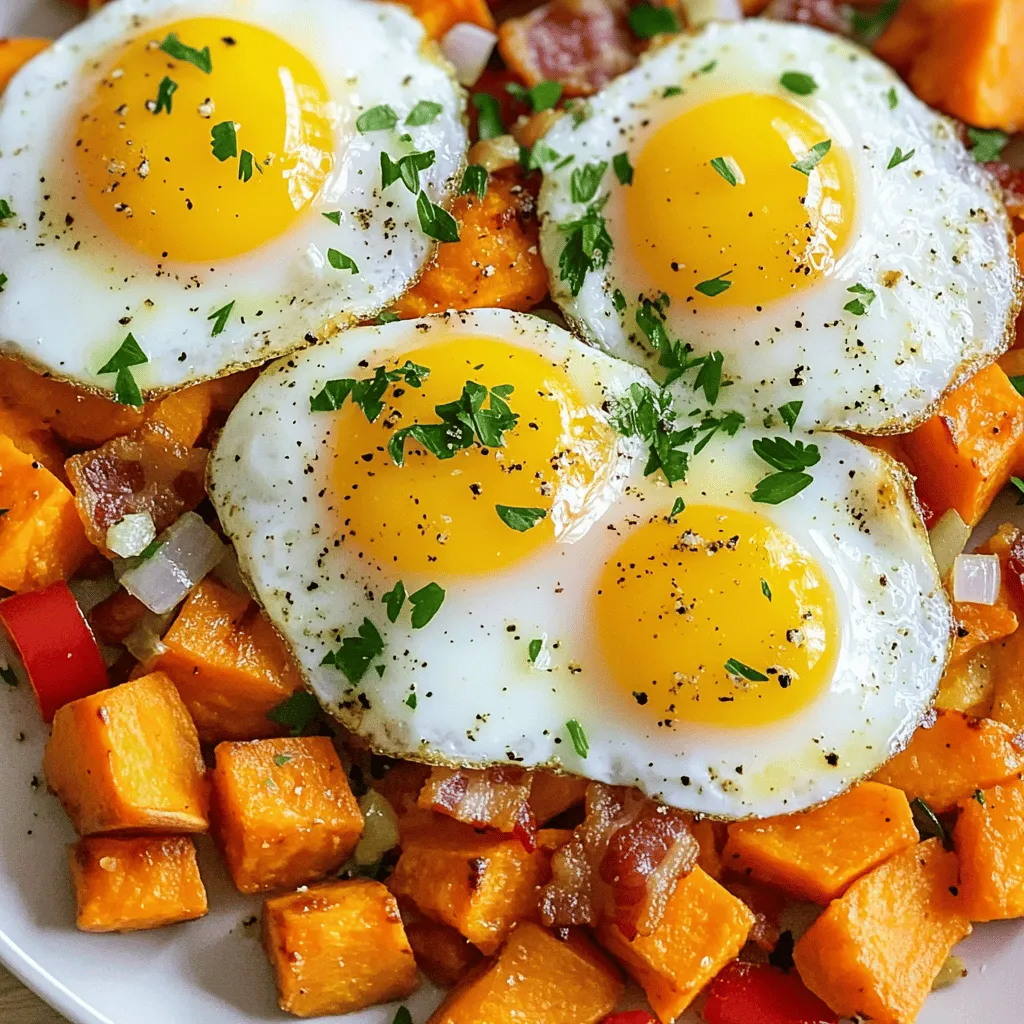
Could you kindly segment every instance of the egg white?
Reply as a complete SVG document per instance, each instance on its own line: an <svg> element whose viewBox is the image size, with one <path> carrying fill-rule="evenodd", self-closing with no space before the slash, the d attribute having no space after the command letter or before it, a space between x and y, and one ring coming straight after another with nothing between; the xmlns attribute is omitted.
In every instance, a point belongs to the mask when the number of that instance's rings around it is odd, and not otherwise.
<svg viewBox="0 0 1024 1024"><path fill-rule="evenodd" d="M609 166L598 195L614 246L607 266L590 272L576 298L561 280L557 263L567 236L558 226L579 218L586 206L571 200L572 170L626 151L638 152L658 128L683 110L723 96L750 92L780 96L808 110L847 153L854 171L856 212L851 242L830 275L788 297L763 304L763 310L703 303L698 315L680 302L667 311L669 333L692 344L699 355L718 349L724 353L730 404L757 421L784 402L803 401L803 425L882 433L906 431L927 417L942 394L998 355L1010 343L1021 290L1008 217L998 187L960 144L952 123L917 100L890 68L850 41L810 27L755 19L733 24L712 24L696 36L682 36L649 54L640 65L588 100L585 119L563 117L543 140L557 155L546 162L540 199L542 253L549 268L553 297L584 335L612 353L655 369L656 361L634 319L640 294L654 299L660 290L647 279L630 243L623 190ZM779 84L782 73L797 70L813 76L818 88L811 96L796 96ZM877 294L866 316L843 310L856 283ZM897 146L915 156L891 170L887 166ZM625 308L617 311L612 297L617 288L628 299ZM682 95L664 97L669 87L682 87Z"/></svg>
<svg viewBox="0 0 1024 1024"><path fill-rule="evenodd" d="M24 67L0 98L0 194L18 215L0 228L0 268L9 279L0 299L0 352L19 356L38 368L97 390L113 389L113 376L96 374L131 330L150 361L133 372L148 396L275 357L381 311L415 281L436 248L420 227L415 197L399 183L381 193L380 155L395 132L358 133L354 123L362 110L389 103L403 120L419 100L433 100L443 108L432 124L403 128L418 150L434 149L436 161L420 178L433 202L443 204L453 191L465 154L464 95L418 20L402 7L364 0L114 0ZM126 246L99 222L77 184L73 155L78 107L119 45L140 34L159 36L163 25L195 16L216 16L258 25L290 43L316 66L332 97L336 161L324 187L291 230L249 254L211 263L162 263ZM355 258L359 273L340 273L326 262L329 247ZM224 332L213 338L209 315L232 301L236 304ZM321 216L324 211L341 211L339 226Z"/></svg>
<svg viewBox="0 0 1024 1024"><path fill-rule="evenodd" d="M331 713L382 752L437 763L550 765L611 783L635 786L673 805L724 817L776 814L825 801L871 771L905 743L929 704L945 662L952 618L904 473L886 456L839 435L814 436L822 452L810 487L777 507L752 504L748 494L768 469L751 450L752 431L713 441L695 460L687 483L669 488L661 477L643 477L646 454L634 439L623 439L603 518L569 543L551 544L507 570L480 577L439 580L448 592L441 609L425 629L411 630L406 616L390 625L379 597L396 582L388 571L335 543L332 469L345 440L331 434L332 416L309 411L309 400L330 378L360 377L391 355L457 335L497 337L556 358L595 409L617 400L634 381L648 381L643 371L589 349L555 326L528 315L486 310L352 330L344 337L277 362L266 370L231 415L210 462L209 493L255 594L293 651L307 681ZM772 725L746 728L684 726L665 731L608 675L591 608L601 569L630 530L669 511L676 497L760 513L778 524L819 561L835 592L842 640L832 683L804 710ZM386 638L383 677L370 670L354 688L337 669L320 664L343 636L353 635L366 615ZM585 760L576 753L565 729L572 717L582 722L591 747ZM544 638L543 655L531 666L527 651L531 639Z"/></svg>

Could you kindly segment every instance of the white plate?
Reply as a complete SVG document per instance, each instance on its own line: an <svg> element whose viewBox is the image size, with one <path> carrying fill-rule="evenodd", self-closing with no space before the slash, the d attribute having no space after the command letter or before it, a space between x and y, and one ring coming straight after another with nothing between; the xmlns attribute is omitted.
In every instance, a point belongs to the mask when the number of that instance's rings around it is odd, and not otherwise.
<svg viewBox="0 0 1024 1024"><path fill-rule="evenodd" d="M295 1020L276 1009L271 974L258 940L258 926L244 923L259 913L260 900L242 897L232 888L209 841L199 842L202 873L209 892L211 915L200 921L132 936L93 936L77 932L64 847L76 838L60 807L40 783L42 753L46 735L30 693L23 687L13 690L3 685L0 694L0 962L75 1024L238 1024L242 1022ZM1012 923L981 926L959 951L969 965L970 977L930 999L919 1024L1015 1024L1022 1019L1019 991L1024 955L1024 928ZM0 0L0 36L55 36L78 20L76 11L59 0ZM427 1019L438 994L426 985L406 1002L417 1024ZM395 1006L376 1008L343 1019L349 1024L392 1024ZM1009 499L989 519L994 523L1006 518L1014 506Z"/></svg>

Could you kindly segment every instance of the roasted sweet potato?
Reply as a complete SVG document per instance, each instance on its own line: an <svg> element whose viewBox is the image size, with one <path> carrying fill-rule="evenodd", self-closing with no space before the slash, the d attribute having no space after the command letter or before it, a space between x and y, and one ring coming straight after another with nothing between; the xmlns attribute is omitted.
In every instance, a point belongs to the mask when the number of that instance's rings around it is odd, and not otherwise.
<svg viewBox="0 0 1024 1024"><path fill-rule="evenodd" d="M874 776L874 780L903 790L909 799L923 798L936 813L952 811L960 800L974 792L1005 780L1024 767L1024 742L1015 731L1000 723L986 719L974 719L956 711L939 711L933 724L918 728L906 749L891 760Z"/></svg>
<svg viewBox="0 0 1024 1024"><path fill-rule="evenodd" d="M498 957L466 978L429 1019L428 1024L495 1024L518 1021L534 1024L595 1024L614 1008L621 997L624 986L616 969L582 933L571 933L563 940L529 921L516 926Z"/></svg>
<svg viewBox="0 0 1024 1024"><path fill-rule="evenodd" d="M196 730L172 681L161 673L153 673L63 706L56 714L44 758L44 771L49 788L58 796L80 835L205 832L208 827L208 789Z"/></svg>
<svg viewBox="0 0 1024 1024"><path fill-rule="evenodd" d="M793 958L805 985L841 1017L862 1015L882 1024L913 1024L951 948L971 931L963 900L958 894L957 856L944 850L939 840L931 840L900 852L853 884L844 896L833 902L796 944Z"/></svg>
<svg viewBox="0 0 1024 1024"><path fill-rule="evenodd" d="M843 893L855 879L863 875L896 852L917 844L919 838L906 795L901 790L867 781L818 808L787 816L730 824L724 860L730 869L779 887L796 897L825 905Z"/></svg>
<svg viewBox="0 0 1024 1024"><path fill-rule="evenodd" d="M607 923L598 928L598 940L620 960L643 988L651 1005L662 1021L674 1021L690 1004L707 982L727 963L735 958L746 941L756 919L745 904L711 878L698 866L678 882L658 928L651 935L637 935L630 943L615 924Z"/></svg>
<svg viewBox="0 0 1024 1024"><path fill-rule="evenodd" d="M31 455L19 450L10 438L0 433L0 531L0 588L17 592L39 589L70 576L81 566L92 550L76 511L73 497L65 485Z"/></svg>
<svg viewBox="0 0 1024 1024"><path fill-rule="evenodd" d="M419 763L402 760L390 765L380 779L374 778L372 782L373 787L389 801L400 819L410 811L416 809L419 793L430 775L430 767Z"/></svg>
<svg viewBox="0 0 1024 1024"><path fill-rule="evenodd" d="M954 832L954 840L960 864L960 890L965 912L973 922L1024 917L1024 786L1021 777L1016 777L1000 785L977 791L960 803L960 812Z"/></svg>
<svg viewBox="0 0 1024 1024"><path fill-rule="evenodd" d="M992 655L993 661L993 700L989 717L1006 726L1016 735L1024 731L1024 630L1018 629L1015 633L993 645Z"/></svg>
<svg viewBox="0 0 1024 1024"><path fill-rule="evenodd" d="M248 893L296 887L320 879L339 868L355 848L363 829L363 819L334 746L328 737L301 737L222 743L215 749L216 763L213 773L213 829L236 887Z"/></svg>
<svg viewBox="0 0 1024 1024"><path fill-rule="evenodd" d="M17 448L41 464L58 479L65 480L64 469L65 454L45 422L38 416L27 410L16 407L0 400L0 433L8 437Z"/></svg>
<svg viewBox="0 0 1024 1024"><path fill-rule="evenodd" d="M435 815L432 819L402 832L402 853L388 884L397 896L411 900L423 914L457 929L486 954L495 953L516 921L532 915L536 904L536 889L550 877L550 854L540 832L537 849L528 853L521 841L498 834L481 834L468 825Z"/></svg>
<svg viewBox="0 0 1024 1024"><path fill-rule="evenodd" d="M78 906L77 925L80 930L91 932L133 931L156 928L201 917L207 913L207 897L199 872L194 844L189 837L145 837L129 839L95 837L83 839L69 849L69 862Z"/></svg>
<svg viewBox="0 0 1024 1024"><path fill-rule="evenodd" d="M689 827L699 846L698 863L707 874L716 880L721 880L724 869L722 853L725 841L725 825L708 819L695 820Z"/></svg>
<svg viewBox="0 0 1024 1024"><path fill-rule="evenodd" d="M536 197L527 187L520 171L514 170L492 174L483 200L471 193L457 198L451 212L459 223L460 241L441 246L435 261L416 284L393 308L403 318L417 317L454 308L499 307L527 312L543 300L548 290L547 272L539 254Z"/></svg>
<svg viewBox="0 0 1024 1024"><path fill-rule="evenodd" d="M989 717L993 705L996 681L995 665L997 660L996 645L985 644L975 648L971 653L949 663L942 677L934 703L936 709L956 711L978 718Z"/></svg>
<svg viewBox="0 0 1024 1024"><path fill-rule="evenodd" d="M429 38L440 40L455 24L462 23L476 24L493 32L495 28L494 18L485 0L402 0L403 4L411 9L423 24Z"/></svg>
<svg viewBox="0 0 1024 1024"><path fill-rule="evenodd" d="M0 38L0 93L2 93L11 79L18 70L33 57L49 47L52 41L47 39L23 37L19 38Z"/></svg>
<svg viewBox="0 0 1024 1024"><path fill-rule="evenodd" d="M174 680L196 724L202 743L282 736L288 729L266 716L302 686L301 678L284 644L258 606L246 595L241 595L208 578L194 590L163 640L166 652L158 656L151 667L165 672Z"/></svg>
<svg viewBox="0 0 1024 1024"><path fill-rule="evenodd" d="M407 936L414 953L417 966L434 984L444 988L451 988L465 977L469 970L476 966L483 958L479 950L455 929L425 917L409 903L400 907Z"/></svg>
<svg viewBox="0 0 1024 1024"><path fill-rule="evenodd" d="M381 883L365 880L352 880L321 885L266 900L263 915L263 942L277 981L280 1009L302 1018L354 1012L372 1005L406 997L417 987L418 979L412 950L406 937L396 901Z"/></svg>

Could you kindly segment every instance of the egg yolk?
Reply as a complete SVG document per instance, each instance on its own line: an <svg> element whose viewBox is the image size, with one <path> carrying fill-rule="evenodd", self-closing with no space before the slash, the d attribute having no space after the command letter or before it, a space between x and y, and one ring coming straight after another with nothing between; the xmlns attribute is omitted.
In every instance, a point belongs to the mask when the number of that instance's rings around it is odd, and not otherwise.
<svg viewBox="0 0 1024 1024"><path fill-rule="evenodd" d="M333 506L341 513L340 541L363 557L398 573L421 573L435 579L448 575L483 574L509 566L577 527L606 503L608 476L617 459L617 435L597 409L590 406L559 362L495 338L455 338L406 352L386 365L390 370L409 360L431 371L418 389L400 381L386 392L384 410L371 424L361 410L346 400L332 432L340 449L334 481L342 500ZM503 399L519 418L515 426L504 433L504 446L485 447L478 442L442 460L411 438L406 439L404 463L399 467L388 452L388 443L396 430L415 424L441 423L436 407L458 400L468 380L489 388L510 385L514 390ZM500 518L496 506L543 510L544 518L520 533Z"/></svg>
<svg viewBox="0 0 1024 1024"><path fill-rule="evenodd" d="M742 94L721 98L687 110L657 129L636 158L632 185L626 192L627 216L635 255L656 287L680 302L756 307L789 294L830 272L849 239L854 213L853 174L847 156L815 118L787 99L768 95ZM827 153L814 164L824 143L831 143ZM792 167L803 160L808 174Z"/></svg>
<svg viewBox="0 0 1024 1024"><path fill-rule="evenodd" d="M666 729L680 722L746 727L776 721L807 705L829 684L840 642L834 593L821 568L786 532L757 514L709 506L688 507L673 522L661 517L635 529L603 568L596 600L597 634L613 678Z"/></svg>
<svg viewBox="0 0 1024 1024"><path fill-rule="evenodd" d="M321 189L334 161L333 135L327 112L329 94L315 67L280 37L255 26L217 18L196 18L164 26L156 33L135 38L121 50L82 107L76 141L77 165L90 203L104 223L125 243L147 255L187 262L218 260L247 253L287 231ZM175 42L199 52L198 62L173 56Z"/></svg>

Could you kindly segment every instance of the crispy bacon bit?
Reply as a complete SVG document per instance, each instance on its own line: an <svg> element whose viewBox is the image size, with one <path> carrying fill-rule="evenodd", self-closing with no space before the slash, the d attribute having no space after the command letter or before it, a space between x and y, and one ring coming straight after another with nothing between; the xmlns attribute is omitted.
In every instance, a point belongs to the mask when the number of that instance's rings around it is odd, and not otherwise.
<svg viewBox="0 0 1024 1024"><path fill-rule="evenodd" d="M744 902L755 916L755 923L749 935L749 940L767 952L774 951L782 934L781 915L787 904L786 898L781 891L768 886L739 880L725 882L725 886L732 894Z"/></svg>
<svg viewBox="0 0 1024 1024"><path fill-rule="evenodd" d="M88 620L96 636L104 643L111 646L119 645L128 637L139 624L148 611L145 605L135 597L124 590L119 588L108 598L92 609L88 616ZM109 572L109 563L104 563L107 567Z"/></svg>
<svg viewBox="0 0 1024 1024"><path fill-rule="evenodd" d="M1012 604L1017 607L1024 607L1024 535L1018 531L1014 531L1017 535L1013 540L1009 550L1009 554L1004 567L1003 575L1012 599Z"/></svg>
<svg viewBox="0 0 1024 1024"><path fill-rule="evenodd" d="M204 449L190 449L177 444L159 424L152 424L123 437L116 438L96 449L71 458L66 464L69 479L75 492L75 499L90 541L101 550L105 550L107 529L126 514L147 513L152 517L158 533L173 523L182 514L197 507L205 496L204 476L208 452Z"/></svg>
<svg viewBox="0 0 1024 1024"><path fill-rule="evenodd" d="M594 925L601 919L613 920L627 938L650 933L658 926L678 880L688 874L698 859L699 845L688 829L689 818L684 813L653 802L634 789L591 783L587 791L585 820L574 832L572 840L553 856L553 881L540 891L540 913L546 926Z"/></svg>
<svg viewBox="0 0 1024 1024"><path fill-rule="evenodd" d="M476 827L487 827L517 836L529 851L535 846L536 824L530 805L531 775L516 766L497 766L485 770L433 768L418 797L418 806L441 813Z"/></svg>
<svg viewBox="0 0 1024 1024"><path fill-rule="evenodd" d="M1012 218L1024 218L1024 169L1014 167L1002 162L991 162L983 165L992 174L1003 189L1004 201Z"/></svg>

